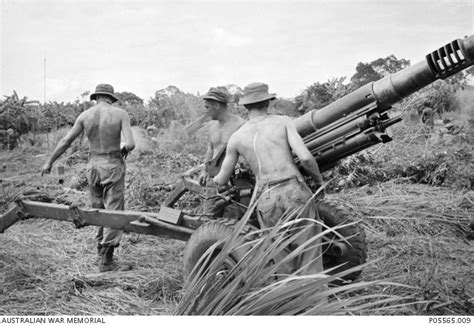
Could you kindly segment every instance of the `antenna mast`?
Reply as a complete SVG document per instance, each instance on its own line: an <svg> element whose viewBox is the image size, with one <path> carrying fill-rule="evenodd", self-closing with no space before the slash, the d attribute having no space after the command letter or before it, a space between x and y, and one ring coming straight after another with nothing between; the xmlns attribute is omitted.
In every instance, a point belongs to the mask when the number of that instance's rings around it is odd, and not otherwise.
<svg viewBox="0 0 474 326"><path fill-rule="evenodd" d="M44 103L46 103L46 56L44 59L43 71L44 69Z"/></svg>

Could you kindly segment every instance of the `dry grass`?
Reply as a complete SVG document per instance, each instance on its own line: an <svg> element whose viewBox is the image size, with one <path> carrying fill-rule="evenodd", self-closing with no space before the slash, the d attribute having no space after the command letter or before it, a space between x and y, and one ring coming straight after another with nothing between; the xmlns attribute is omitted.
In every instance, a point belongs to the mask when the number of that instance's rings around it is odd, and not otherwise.
<svg viewBox="0 0 474 326"><path fill-rule="evenodd" d="M99 274L97 264L98 257L94 240L95 228L75 229L71 223L40 219L32 219L19 222L0 235L0 315L170 315L180 295L182 286L182 274L180 257L185 243L175 240L135 234L126 234L117 252L117 258L131 263L135 268L131 272ZM46 156L28 155L27 151L17 150L9 153L1 153L1 167L5 166L0 176L0 191L4 196L0 208L3 213L9 202L26 191L33 190L48 194L61 203L81 203L87 205L88 201L87 192L70 188L74 181L75 174L83 168L84 164L80 163L71 168L66 168L63 184L59 184L59 176L55 173L41 177L39 172Z"/></svg>
<svg viewBox="0 0 474 326"><path fill-rule="evenodd" d="M132 263L135 268L132 272L97 274L97 255L94 242L94 228L75 229L72 224L50 220L32 219L19 222L0 235L0 315L169 315L174 312L183 293L182 260L183 242L150 236L126 235L117 255L118 259ZM466 193L449 189L406 183L400 180L345 190L331 196L353 210L355 219L360 219L367 231L369 263L364 269L360 280L365 282L382 281L397 282L413 286L412 289L380 285L358 289L360 295L380 294L414 298L419 301L430 301L412 306L382 307L370 314L413 315L439 314L472 315L474 290L472 284L473 249L466 237L468 219L474 215L474 207L460 205ZM27 189L34 189L46 192L64 201L87 201L87 193L83 190L65 191L71 184L73 175L83 167L82 163L66 169L65 183L60 185L56 174L39 178L40 169L45 159L45 149L29 149L0 153L0 194L3 200L0 204L0 212L4 211L9 201ZM161 153L143 151L135 153L128 160L129 175L140 176L128 180L128 191L134 190L137 195L128 201L138 199L144 192L137 180L146 185L171 181L178 172L186 170L195 163L192 155L177 153Z"/></svg>
<svg viewBox="0 0 474 326"><path fill-rule="evenodd" d="M321 272L309 274L302 272L306 266L299 266L297 271L288 270L288 262L314 250L323 244L321 240L325 233L337 232L336 228L326 230L300 245L289 253L282 254L290 244L301 238L306 228L296 227L292 234L288 234L288 227L294 227L295 218L301 217L298 212L286 212L275 226L266 230L259 230L243 235L239 235L251 213L255 204L236 225L233 234L222 243L214 243L196 265L185 285L186 290L177 310L178 315L352 315L371 314L381 311L388 313L399 307L410 307L417 302L410 293L402 297L393 294L378 293L370 290L382 286L388 288L405 288L405 285L379 281L367 282L356 282L339 286L330 286L331 282L352 272L361 270L366 266L357 266L332 275ZM243 248L245 253L232 268L222 271L222 264L233 252L241 250ZM215 248L220 248L219 254L215 255ZM313 262L322 257L315 257Z"/></svg>
<svg viewBox="0 0 474 326"><path fill-rule="evenodd" d="M414 290L404 290L397 295L413 294L420 300L433 300L428 304L421 305L412 311L400 311L400 313L433 314L474 314L474 288L471 281L474 252L471 243L466 238L469 220L474 214L474 207L464 207L461 203L464 197L463 192L422 185L388 182L377 186L354 189L342 192L336 198L351 208L362 221L366 231L369 246L368 250L369 260L381 259L375 264L368 266L361 275L365 281L387 279L416 287ZM393 294L391 290L386 289L385 293Z"/></svg>
<svg viewBox="0 0 474 326"><path fill-rule="evenodd" d="M180 295L182 283L180 256L183 246L182 242L149 236L127 235L119 248L117 256L121 261L126 261L135 267L131 272L99 274L96 262L98 257L93 238L95 228L75 229L72 224L47 220L27 220L16 224L0 237L0 315L165 315L170 314Z"/></svg>

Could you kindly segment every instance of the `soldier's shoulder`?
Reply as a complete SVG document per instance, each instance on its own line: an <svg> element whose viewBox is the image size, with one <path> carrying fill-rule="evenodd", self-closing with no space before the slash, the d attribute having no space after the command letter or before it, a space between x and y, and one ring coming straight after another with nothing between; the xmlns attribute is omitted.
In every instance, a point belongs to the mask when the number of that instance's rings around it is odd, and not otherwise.
<svg viewBox="0 0 474 326"><path fill-rule="evenodd" d="M84 111L83 112L93 111L99 108L100 106L100 104L98 103L90 107Z"/></svg>
<svg viewBox="0 0 474 326"><path fill-rule="evenodd" d="M118 113L124 115L128 115L128 112L124 109L120 107L116 106L112 106L113 110Z"/></svg>
<svg viewBox="0 0 474 326"><path fill-rule="evenodd" d="M229 145L233 146L236 146L242 139L248 135L248 133L243 126L242 128L241 128L233 133L230 137L228 143L228 147Z"/></svg>
<svg viewBox="0 0 474 326"><path fill-rule="evenodd" d="M99 107L97 103L96 105L92 106L79 114L78 119L81 118L86 117L93 114L93 112L97 110Z"/></svg>

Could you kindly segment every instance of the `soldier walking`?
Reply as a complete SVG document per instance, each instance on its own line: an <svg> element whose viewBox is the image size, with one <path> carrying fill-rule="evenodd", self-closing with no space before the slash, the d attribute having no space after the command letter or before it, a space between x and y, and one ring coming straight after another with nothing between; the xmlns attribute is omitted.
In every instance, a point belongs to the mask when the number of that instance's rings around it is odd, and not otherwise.
<svg viewBox="0 0 474 326"><path fill-rule="evenodd" d="M89 163L87 169L91 204L93 208L116 210L124 210L125 172L125 159L130 151L136 148L130 124L130 119L126 111L113 105L118 99L114 93L113 87L108 84L98 84L94 93L90 95L90 99L98 101L96 105L81 113L76 120L72 128L59 143L51 156L42 168L42 174L50 173L53 164L70 146L73 141L84 131L90 143ZM104 272L130 269L132 267L118 264L113 259L114 249L119 246L123 231L115 229L100 227L96 237L100 259L99 264L99 271ZM124 137L124 145L121 149L121 133Z"/></svg>

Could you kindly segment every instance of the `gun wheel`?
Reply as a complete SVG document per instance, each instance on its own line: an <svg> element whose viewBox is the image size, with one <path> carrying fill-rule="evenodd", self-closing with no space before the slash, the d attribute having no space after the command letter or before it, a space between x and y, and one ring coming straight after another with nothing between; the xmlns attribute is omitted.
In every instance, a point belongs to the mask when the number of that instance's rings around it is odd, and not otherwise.
<svg viewBox="0 0 474 326"><path fill-rule="evenodd" d="M345 264L330 272L330 274L335 274L348 269L365 263L367 256L367 251L365 234L363 228L357 224L353 224L336 230L348 241L347 252L343 255L332 255L327 252L323 246L323 263L324 269L332 268L341 264ZM320 217L326 226L332 227L353 222L350 212L342 206L330 201L320 201L316 203ZM340 285L347 281L353 281L360 275L361 271L357 271L344 276L342 280L333 282L336 285ZM337 240L337 236L333 234L332 239Z"/></svg>
<svg viewBox="0 0 474 326"><path fill-rule="evenodd" d="M183 255L185 279L189 276L203 254L213 245L227 238L232 234L235 224L239 221L231 219L219 219L221 220L208 222L204 224L195 230L187 242ZM225 273L238 263L245 255L245 251L236 249L232 251L223 263L222 269L218 273ZM211 260L219 254L222 248L223 247L217 247L212 254ZM245 226L242 232L242 236L250 232L252 227Z"/></svg>

